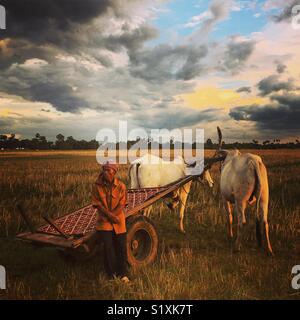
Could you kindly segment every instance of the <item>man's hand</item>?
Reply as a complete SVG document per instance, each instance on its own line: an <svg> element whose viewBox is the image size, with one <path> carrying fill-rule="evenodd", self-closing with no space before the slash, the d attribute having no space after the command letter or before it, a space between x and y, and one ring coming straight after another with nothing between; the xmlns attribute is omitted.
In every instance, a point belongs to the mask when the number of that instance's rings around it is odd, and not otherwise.
<svg viewBox="0 0 300 320"><path fill-rule="evenodd" d="M98 205L94 207L97 207L99 211L103 213L111 223L118 224L120 220L119 221L119 217L118 217L114 214L106 209L102 204L98 203Z"/></svg>
<svg viewBox="0 0 300 320"><path fill-rule="evenodd" d="M112 223L117 224L119 223L119 218L113 214L110 213L108 216L109 219Z"/></svg>
<svg viewBox="0 0 300 320"><path fill-rule="evenodd" d="M111 223L118 224L119 222L119 217L118 217L111 212L107 210L106 210L105 214Z"/></svg>

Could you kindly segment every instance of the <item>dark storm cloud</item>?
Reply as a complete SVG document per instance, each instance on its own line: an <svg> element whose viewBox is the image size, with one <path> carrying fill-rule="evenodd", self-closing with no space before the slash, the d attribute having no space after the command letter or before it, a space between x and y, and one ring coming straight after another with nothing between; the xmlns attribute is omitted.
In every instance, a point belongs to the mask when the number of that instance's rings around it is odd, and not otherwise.
<svg viewBox="0 0 300 320"><path fill-rule="evenodd" d="M281 91L279 90L283 90L290 91L296 89L296 87L293 79L289 79L286 81L281 81L278 75L271 75L261 80L257 85L258 89L260 90L260 94L261 96L265 96L271 93Z"/></svg>
<svg viewBox="0 0 300 320"><path fill-rule="evenodd" d="M81 108L85 108L89 107L88 103L79 97L75 96L71 86L65 84L45 83L37 83L31 86L30 91L29 98L33 101L45 101L55 106L58 111L67 112L75 112Z"/></svg>
<svg viewBox="0 0 300 320"><path fill-rule="evenodd" d="M272 20L278 23L283 21L287 21L291 19L293 17L292 13L292 9L295 5L299 5L300 3L300 1L298 0L297 0L290 2L291 1L286 1L288 2L287 4L278 15L274 15L272 16Z"/></svg>
<svg viewBox="0 0 300 320"><path fill-rule="evenodd" d="M99 49L108 47L109 50L116 51L120 50L123 46L131 50L141 47L146 40L151 39L157 35L156 29L147 25L138 26L134 30L130 30L126 23L126 19L131 20L125 12L128 4L140 2L136 0L42 0L30 0L26 1L12 0L6 0L1 3L5 6L7 13L7 29L0 32L0 39L10 39L6 44L8 50L4 50L0 45L0 68L6 67L13 62L22 62L32 56L49 61L54 59L58 52L65 52L80 55L83 53L91 55L106 67L111 67L111 63L108 58L99 53ZM109 18L113 17L120 20L124 23L122 34L115 36L104 36ZM95 18L101 18L101 23L93 24Z"/></svg>
<svg viewBox="0 0 300 320"><path fill-rule="evenodd" d="M5 46L0 46L0 70L6 69L14 63L20 63L24 61L33 57L45 60L49 62L54 60L55 55L60 51L52 47L41 46L37 46L26 40L9 39L5 41Z"/></svg>
<svg viewBox="0 0 300 320"><path fill-rule="evenodd" d="M286 94L280 95L276 94L271 96L271 100L279 103L283 105L287 105L293 108L298 108L300 111L300 97L299 95L291 94Z"/></svg>
<svg viewBox="0 0 300 320"><path fill-rule="evenodd" d="M1 3L6 9L7 15L7 29L3 32L1 32L0 37L20 38L29 39L33 42L40 43L60 43L61 32L73 31L77 24L83 24L100 15L106 13L109 8L113 9L118 5L118 1L108 0L72 0L29 0L25 1L19 0L2 0Z"/></svg>
<svg viewBox="0 0 300 320"><path fill-rule="evenodd" d="M149 49L138 52L133 56L131 56L131 74L138 77L151 81L163 81L171 79L185 80L189 80L201 74L204 68L200 63L201 59L207 55L207 50L206 46L201 46L197 47L190 45L177 46L173 47L169 45L160 45L152 49Z"/></svg>
<svg viewBox="0 0 300 320"><path fill-rule="evenodd" d="M123 51L124 47L129 55L133 55L135 51L141 49L145 41L152 39L158 35L155 28L143 23L136 25L131 23L132 17L128 16L127 5L141 2L137 0L47 0L42 1L38 0L21 1L17 0L6 0L1 2L5 7L7 12L7 29L0 33L0 38L6 39L0 44L0 90L7 93L18 95L29 100L51 103L57 110L65 112L77 112L82 108L86 108L90 106L83 92L88 87L87 80L95 76L95 70L92 66L107 68L114 68L111 56L100 51L103 49L116 52ZM25 62L33 58L43 60L48 66L39 69L24 67ZM112 35L106 32L107 22L114 18L117 25L123 26L119 33L113 28ZM69 59L65 63L60 61L61 56ZM74 87L84 88L77 92ZM97 87L101 82L101 77L99 77Z"/></svg>
<svg viewBox="0 0 300 320"><path fill-rule="evenodd" d="M300 96L298 95L285 94L281 96L278 95L272 96L273 103L266 105L260 106L256 105L235 107L230 110L229 115L235 120L240 121L242 120L255 122L260 129L281 130L299 130L300 116Z"/></svg>
<svg viewBox="0 0 300 320"><path fill-rule="evenodd" d="M89 104L85 100L80 97L71 84L67 83L65 79L61 76L64 70L62 65L56 65L54 68L52 65L48 65L45 61L39 61L40 65L35 66L29 65L21 65L15 64L0 74L0 90L9 94L18 95L28 100L36 102L37 101L50 103L58 110L64 112L77 112L82 108L89 107ZM61 72L58 71L60 68Z"/></svg>
<svg viewBox="0 0 300 320"><path fill-rule="evenodd" d="M254 50L255 46L255 42L251 40L239 41L235 40L237 39L232 39L227 45L223 60L221 61L219 66L218 68L223 71L230 71L233 73L237 73L240 69L244 67L245 63L247 60L251 55Z"/></svg>
<svg viewBox="0 0 300 320"><path fill-rule="evenodd" d="M252 91L251 87L241 87L235 91L238 93L243 93L241 92L251 93Z"/></svg>
<svg viewBox="0 0 300 320"><path fill-rule="evenodd" d="M136 50L140 49L145 41L158 37L158 30L150 25L143 25L139 28L130 31L128 26L125 24L122 29L123 33L118 36L109 36L103 39L103 43L108 50L114 51L118 51L124 47L128 49L130 55L135 53Z"/></svg>

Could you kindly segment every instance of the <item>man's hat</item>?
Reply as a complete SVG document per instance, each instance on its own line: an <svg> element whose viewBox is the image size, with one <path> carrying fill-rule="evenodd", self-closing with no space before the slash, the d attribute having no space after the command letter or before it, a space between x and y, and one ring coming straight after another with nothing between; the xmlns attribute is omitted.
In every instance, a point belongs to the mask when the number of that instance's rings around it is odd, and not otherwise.
<svg viewBox="0 0 300 320"><path fill-rule="evenodd" d="M116 164L108 161L102 165L103 170L107 168L113 169L116 173L117 172L119 168L118 164Z"/></svg>

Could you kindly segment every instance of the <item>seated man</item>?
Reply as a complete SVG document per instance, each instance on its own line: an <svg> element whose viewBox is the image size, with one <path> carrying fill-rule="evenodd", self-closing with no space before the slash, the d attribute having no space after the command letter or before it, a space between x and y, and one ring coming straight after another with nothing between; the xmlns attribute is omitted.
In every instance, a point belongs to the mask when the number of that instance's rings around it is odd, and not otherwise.
<svg viewBox="0 0 300 320"><path fill-rule="evenodd" d="M96 228L98 234L104 245L104 266L109 278L120 277L122 281L129 282L127 275L126 227L124 207L125 207L127 200L127 192L125 184L115 177L115 175L118 170L118 165L108 162L102 166L103 170L99 175L98 178L93 186L92 195L92 205L98 209L98 220Z"/></svg>

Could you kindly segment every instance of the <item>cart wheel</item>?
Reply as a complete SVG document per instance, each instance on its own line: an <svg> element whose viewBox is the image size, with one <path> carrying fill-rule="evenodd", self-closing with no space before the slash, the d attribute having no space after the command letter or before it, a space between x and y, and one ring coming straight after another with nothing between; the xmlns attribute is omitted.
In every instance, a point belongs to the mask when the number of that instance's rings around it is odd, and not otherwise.
<svg viewBox="0 0 300 320"><path fill-rule="evenodd" d="M154 262L157 256L158 248L158 236L155 227L149 218L139 215L137 216L132 216L127 219L127 258L128 262L131 267L136 268L143 267L150 264Z"/></svg>

